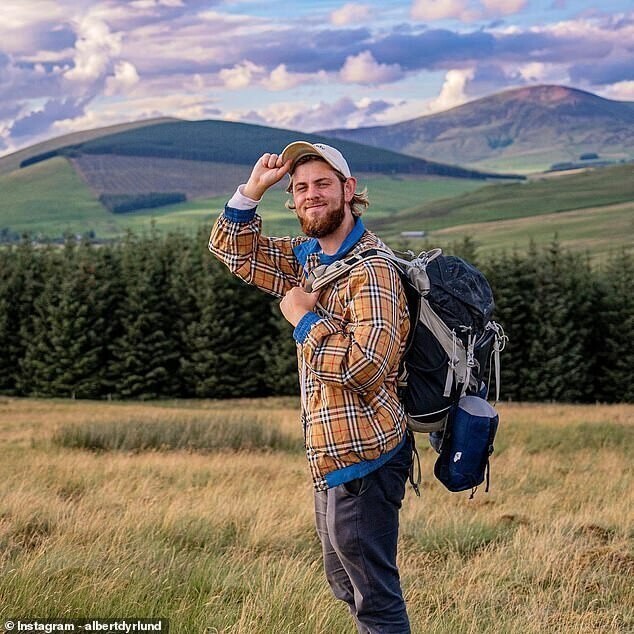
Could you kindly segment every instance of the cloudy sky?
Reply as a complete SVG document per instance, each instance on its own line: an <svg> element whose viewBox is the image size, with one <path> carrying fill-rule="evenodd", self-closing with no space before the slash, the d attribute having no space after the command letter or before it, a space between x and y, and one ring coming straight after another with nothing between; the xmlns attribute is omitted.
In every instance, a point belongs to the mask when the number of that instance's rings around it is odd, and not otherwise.
<svg viewBox="0 0 634 634"><path fill-rule="evenodd" d="M2 0L0 7L0 155L67 132L164 115L192 119L229 119L306 131L390 123L436 112L500 90L529 84L554 83L581 88L612 99L634 100L634 13L628 0L293 0Z"/></svg>

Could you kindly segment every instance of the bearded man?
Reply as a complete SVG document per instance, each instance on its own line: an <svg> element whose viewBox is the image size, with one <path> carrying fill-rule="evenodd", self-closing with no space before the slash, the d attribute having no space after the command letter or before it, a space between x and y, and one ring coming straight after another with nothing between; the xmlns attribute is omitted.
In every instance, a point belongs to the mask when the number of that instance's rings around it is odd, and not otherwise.
<svg viewBox="0 0 634 634"><path fill-rule="evenodd" d="M357 182L341 152L331 146L300 141L289 144L280 154L266 153L257 161L246 184L240 186L212 228L209 250L246 282L281 298L280 307L285 318L295 327L302 399L301 416L307 457L313 479L316 526L322 547L325 575L336 598L346 602L360 633L410 633L396 560L400 510L412 458L411 442L406 432L406 415L397 394L399 366L407 341L410 323L404 290L396 268L380 256L369 257L320 292L310 292L306 284L315 269L369 249L388 249L377 236L366 230L360 217L369 204L365 191L356 193ZM288 174L290 178L288 207L295 210L304 236L289 238L263 237L257 206L266 191Z"/></svg>

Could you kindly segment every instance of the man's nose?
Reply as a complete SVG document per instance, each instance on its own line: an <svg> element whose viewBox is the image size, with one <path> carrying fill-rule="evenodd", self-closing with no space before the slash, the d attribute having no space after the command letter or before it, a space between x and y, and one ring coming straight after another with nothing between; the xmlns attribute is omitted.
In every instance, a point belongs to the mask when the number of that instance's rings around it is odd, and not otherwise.
<svg viewBox="0 0 634 634"><path fill-rule="evenodd" d="M317 198L318 196L318 191L317 187L313 185L309 185L306 191L306 198L310 199Z"/></svg>

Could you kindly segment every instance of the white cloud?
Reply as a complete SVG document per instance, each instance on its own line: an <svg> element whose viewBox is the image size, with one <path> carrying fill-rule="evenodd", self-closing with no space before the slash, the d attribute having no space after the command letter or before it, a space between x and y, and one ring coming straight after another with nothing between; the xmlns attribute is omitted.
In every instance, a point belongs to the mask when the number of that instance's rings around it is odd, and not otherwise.
<svg viewBox="0 0 634 634"><path fill-rule="evenodd" d="M62 25L72 17L72 8L58 6L62 3L51 0L35 0L28 2L21 0L3 0L2 4L0 24L0 50L5 53L11 53L28 59L42 47L42 38L56 29L51 25Z"/></svg>
<svg viewBox="0 0 634 634"><path fill-rule="evenodd" d="M268 90L275 91L287 90L308 83L313 84L327 81L328 75L324 70L317 73L297 73L289 72L285 64L281 64L273 69L269 75L261 80L260 85Z"/></svg>
<svg viewBox="0 0 634 634"><path fill-rule="evenodd" d="M139 82L139 75L134 65L125 61L115 63L114 75L107 78L104 94L108 96L119 94L125 94Z"/></svg>
<svg viewBox="0 0 634 634"><path fill-rule="evenodd" d="M343 26L351 24L355 24L367 20L370 16L370 8L368 5L355 3L347 3L330 14L330 22L336 26Z"/></svg>
<svg viewBox="0 0 634 634"><path fill-rule="evenodd" d="M465 88L468 81L473 79L474 73L473 69L455 69L447 72L442 88L438 97L428 102L426 106L427 114L443 111L465 103L468 99L465 93Z"/></svg>
<svg viewBox="0 0 634 634"><path fill-rule="evenodd" d="M340 72L340 78L347 83L354 83L374 85L391 82L401 78L403 76L403 72L398 64L381 64L376 61L371 52L366 50L355 56L349 56L346 60Z"/></svg>
<svg viewBox="0 0 634 634"><path fill-rule="evenodd" d="M601 91L597 91L604 97L616 100L634 101L634 81L622 81L612 85Z"/></svg>
<svg viewBox="0 0 634 634"><path fill-rule="evenodd" d="M154 8L162 6L169 7L180 7L184 6L183 1L181 0L134 0L129 4L133 7L141 9L145 9Z"/></svg>
<svg viewBox="0 0 634 634"><path fill-rule="evenodd" d="M106 23L101 19L88 15L81 19L77 26L78 39L75 45L74 67L65 73L65 78L71 81L82 82L89 82L100 78L107 70L113 57L117 56L121 49L121 34L112 33Z"/></svg>
<svg viewBox="0 0 634 634"><path fill-rule="evenodd" d="M362 125L370 125L377 122L376 115L391 106L386 101L363 98L357 102L347 97L343 97L334 102L323 102L313 103L284 101L279 103L272 104L256 111L230 111L225 113L225 118L229 120L255 122L271 126L304 131L309 132L322 129L340 127L356 127Z"/></svg>
<svg viewBox="0 0 634 634"><path fill-rule="evenodd" d="M418 20L431 21L447 19L455 19L465 22L472 22L484 18L491 18L516 14L526 6L526 0L480 0L476 2L472 0L413 0L411 11L411 17Z"/></svg>
<svg viewBox="0 0 634 634"><path fill-rule="evenodd" d="M526 0L480 0L485 9L488 16L491 17L511 15L519 12L526 6Z"/></svg>
<svg viewBox="0 0 634 634"><path fill-rule="evenodd" d="M63 7L55 0L31 0L27 2L23 0L3 0L3 11L1 28L9 30L28 28L38 23L51 21L63 17L67 10Z"/></svg>
<svg viewBox="0 0 634 634"><path fill-rule="evenodd" d="M512 65L503 65L510 77L513 71L516 71L523 80L527 82L552 83L550 84L569 83L569 77L566 64L533 62L518 66Z"/></svg>
<svg viewBox="0 0 634 634"><path fill-rule="evenodd" d="M432 21L446 19L457 19L466 22L474 21L480 17L480 13L470 8L469 4L469 0L414 0L411 9L411 17L416 20Z"/></svg>
<svg viewBox="0 0 634 634"><path fill-rule="evenodd" d="M219 77L226 87L233 90L236 90L248 87L261 77L265 71L264 67L259 66L247 60L230 68L222 69L219 73Z"/></svg>
<svg viewBox="0 0 634 634"><path fill-rule="evenodd" d="M544 81L548 73L548 69L546 64L539 62L531 62L518 67L518 72L523 79L527 81Z"/></svg>
<svg viewBox="0 0 634 634"><path fill-rule="evenodd" d="M195 120L205 119L217 113L213 102L201 95L192 95L174 94L170 95L146 97L123 101L108 102L108 104L94 107L80 117L58 121L51 128L55 135L107 126L120 123L166 116Z"/></svg>

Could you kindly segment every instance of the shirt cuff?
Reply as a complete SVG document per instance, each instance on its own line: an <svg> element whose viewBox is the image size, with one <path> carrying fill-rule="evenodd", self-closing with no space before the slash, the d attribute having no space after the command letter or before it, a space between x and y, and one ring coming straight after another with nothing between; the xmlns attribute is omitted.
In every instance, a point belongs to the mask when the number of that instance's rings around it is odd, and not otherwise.
<svg viewBox="0 0 634 634"><path fill-rule="evenodd" d="M252 207L251 209L239 209L233 208L227 204L224 210L224 216L229 220L236 223L247 223L251 221L255 216L256 211L256 207Z"/></svg>
<svg viewBox="0 0 634 634"><path fill-rule="evenodd" d="M294 339L300 344L304 343L313 325L322 319L315 313L310 310L301 318L294 330L293 335Z"/></svg>
<svg viewBox="0 0 634 634"><path fill-rule="evenodd" d="M241 184L226 205L232 209L243 210L249 210L256 207L261 201L250 198L244 195L243 191L246 184Z"/></svg>

